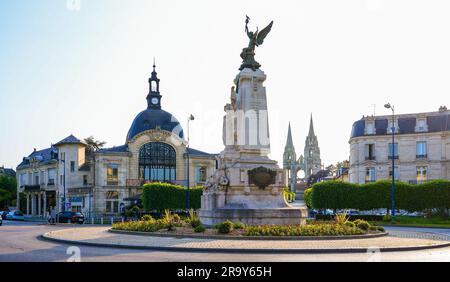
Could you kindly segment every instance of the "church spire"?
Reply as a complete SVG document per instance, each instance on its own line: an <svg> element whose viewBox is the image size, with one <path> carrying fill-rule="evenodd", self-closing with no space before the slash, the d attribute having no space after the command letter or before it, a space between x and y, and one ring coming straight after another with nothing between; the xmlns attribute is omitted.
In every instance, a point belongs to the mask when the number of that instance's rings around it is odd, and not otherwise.
<svg viewBox="0 0 450 282"><path fill-rule="evenodd" d="M312 114L311 112L310 123L309 133L308 136L310 137L314 137L315 135L314 131L313 120Z"/></svg>
<svg viewBox="0 0 450 282"><path fill-rule="evenodd" d="M287 148L293 148L293 141L292 139L291 126L289 121L288 132L288 133L286 145Z"/></svg>
<svg viewBox="0 0 450 282"><path fill-rule="evenodd" d="M151 109L161 109L161 97L159 89L159 84L160 80L157 76L155 60L155 57L154 59L153 66L153 70L151 74L151 76L148 81L149 83L149 92L146 98L147 100L148 108Z"/></svg>

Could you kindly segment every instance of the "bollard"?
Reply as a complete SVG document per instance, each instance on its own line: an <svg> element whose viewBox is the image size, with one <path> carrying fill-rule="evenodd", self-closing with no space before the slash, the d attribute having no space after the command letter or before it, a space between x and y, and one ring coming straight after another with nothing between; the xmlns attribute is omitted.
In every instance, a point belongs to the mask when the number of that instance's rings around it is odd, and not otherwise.
<svg viewBox="0 0 450 282"><path fill-rule="evenodd" d="M92 216L91 220L91 224L94 225L94 218Z"/></svg>
<svg viewBox="0 0 450 282"><path fill-rule="evenodd" d="M103 217L101 217L101 225L103 225Z"/></svg>
<svg viewBox="0 0 450 282"><path fill-rule="evenodd" d="M111 217L111 225L115 224L114 223L114 219L115 218Z"/></svg>

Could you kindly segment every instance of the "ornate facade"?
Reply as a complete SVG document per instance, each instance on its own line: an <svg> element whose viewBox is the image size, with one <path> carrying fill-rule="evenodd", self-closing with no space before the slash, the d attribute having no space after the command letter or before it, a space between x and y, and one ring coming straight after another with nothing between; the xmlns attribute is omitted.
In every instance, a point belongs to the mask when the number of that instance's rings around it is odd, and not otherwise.
<svg viewBox="0 0 450 282"><path fill-rule="evenodd" d="M161 108L161 95L159 89L159 81L155 67L149 80L150 88L147 98L147 109L138 114L134 120L128 132L125 145L99 150L92 154L87 153L88 144L72 135L46 149L38 151L34 150L17 168L18 192L17 196L20 209L28 215L44 215L54 208L59 211L63 210L64 197L66 200L66 210L79 211L89 216L119 215L127 205L134 203L139 197L143 184L147 182L168 182L183 185L187 185L187 160L189 160L189 177L191 186L203 185L216 168L216 162L215 155L189 148L180 124L175 117Z"/></svg>
<svg viewBox="0 0 450 282"><path fill-rule="evenodd" d="M350 160L349 181L355 183L363 183L391 179L393 170L395 179L411 183L419 183L434 179L450 179L450 112L445 107L441 107L437 112L395 115L393 121L392 116L368 116L356 121L353 125L350 141ZM394 143L392 146L392 125L394 125L395 133ZM394 167L392 170L392 158L394 158Z"/></svg>

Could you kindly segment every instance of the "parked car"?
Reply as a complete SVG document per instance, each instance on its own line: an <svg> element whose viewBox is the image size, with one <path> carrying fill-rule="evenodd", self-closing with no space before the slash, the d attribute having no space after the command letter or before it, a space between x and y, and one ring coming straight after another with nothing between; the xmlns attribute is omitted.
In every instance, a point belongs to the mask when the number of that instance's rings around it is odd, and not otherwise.
<svg viewBox="0 0 450 282"><path fill-rule="evenodd" d="M12 220L23 221L25 220L24 215L21 211L10 211L6 216L6 220Z"/></svg>
<svg viewBox="0 0 450 282"><path fill-rule="evenodd" d="M76 223L83 224L85 220L84 214L77 212L65 211L67 212L62 212L58 214L57 215L57 221L60 223Z"/></svg>
<svg viewBox="0 0 450 282"><path fill-rule="evenodd" d="M0 214L0 218L4 220L6 220L6 215L10 212L8 211L1 211Z"/></svg>

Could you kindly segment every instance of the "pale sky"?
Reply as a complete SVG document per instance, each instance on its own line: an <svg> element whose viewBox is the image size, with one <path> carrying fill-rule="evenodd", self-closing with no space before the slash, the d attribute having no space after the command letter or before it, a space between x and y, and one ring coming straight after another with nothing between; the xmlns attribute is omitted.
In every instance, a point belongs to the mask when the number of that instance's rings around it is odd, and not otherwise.
<svg viewBox="0 0 450 282"><path fill-rule="evenodd" d="M441 105L450 105L450 1L375 0L347 1L324 0L298 1L249 1L237 0L217 1L81 0L80 10L67 9L67 0L1 0L0 11L0 164L15 168L34 148L43 149L71 134L83 139L91 135L107 142L107 147L124 144L127 132L135 116L146 108L147 82L155 56L161 89L163 109L176 116L186 130L187 116L192 113L197 119L191 124L191 147L211 153L218 153L223 149L222 136L223 105L229 102L230 87L241 63L240 52L248 43L244 30L246 13L251 17L250 29L262 28L274 19L274 26L263 45L256 50L256 57L267 76L266 85L268 101L272 156L282 164L282 156L290 120L297 154L301 155L312 112L324 164L328 165L349 158L348 140L353 122L374 112L378 115L390 113L382 106L387 102L393 103L399 113L436 111Z"/></svg>

